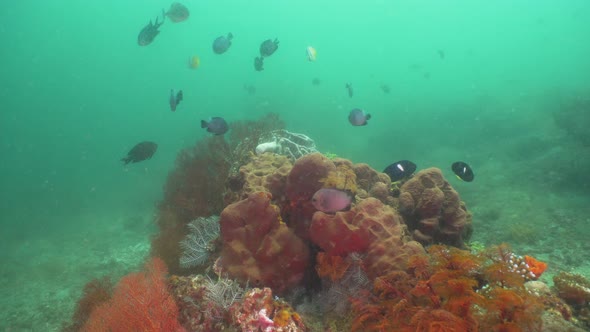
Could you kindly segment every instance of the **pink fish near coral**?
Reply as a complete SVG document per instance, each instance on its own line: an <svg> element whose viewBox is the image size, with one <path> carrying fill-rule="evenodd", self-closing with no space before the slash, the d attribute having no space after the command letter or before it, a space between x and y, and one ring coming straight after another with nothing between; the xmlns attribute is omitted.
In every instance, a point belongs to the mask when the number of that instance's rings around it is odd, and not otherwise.
<svg viewBox="0 0 590 332"><path fill-rule="evenodd" d="M312 203L317 210L327 213L333 213L344 210L348 209L350 206L352 201L352 197L350 193L342 190L336 189L324 188L319 190L313 195L312 199Z"/></svg>

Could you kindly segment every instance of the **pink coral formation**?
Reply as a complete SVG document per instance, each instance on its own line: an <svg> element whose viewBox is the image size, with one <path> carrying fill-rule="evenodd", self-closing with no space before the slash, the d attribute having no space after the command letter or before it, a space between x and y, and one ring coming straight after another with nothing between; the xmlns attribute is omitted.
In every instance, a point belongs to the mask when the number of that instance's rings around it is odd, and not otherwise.
<svg viewBox="0 0 590 332"><path fill-rule="evenodd" d="M459 195L444 178L440 170L436 168L430 168L421 171L402 185L399 197L399 209L413 235L414 239L424 244L441 243L452 245L458 247L463 247L464 241L470 237L472 228L471 217L464 204L460 199Z"/></svg>
<svg viewBox="0 0 590 332"><path fill-rule="evenodd" d="M245 294L244 299L231 307L229 311L234 325L239 326L241 331L288 332L306 331L306 329L299 316L293 309L284 302L276 301L273 298L271 289L267 288L261 289L255 288Z"/></svg>
<svg viewBox="0 0 590 332"><path fill-rule="evenodd" d="M265 192L258 192L249 195L247 199L237 202L226 207L221 214L220 219L221 238L223 243L223 247L219 264L223 272L243 283L257 286L261 285L272 288L278 292L282 292L300 283L309 264L309 250L304 242L293 233L281 219L279 207L271 203L272 196Z"/></svg>

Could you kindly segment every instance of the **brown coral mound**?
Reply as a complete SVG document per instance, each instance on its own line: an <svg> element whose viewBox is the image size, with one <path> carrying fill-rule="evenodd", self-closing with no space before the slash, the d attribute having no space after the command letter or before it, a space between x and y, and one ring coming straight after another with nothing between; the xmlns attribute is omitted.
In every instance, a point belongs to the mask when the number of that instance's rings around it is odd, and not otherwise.
<svg viewBox="0 0 590 332"><path fill-rule="evenodd" d="M220 217L221 237L223 244L220 260L221 271L244 284L249 283L250 285L270 287L277 292L282 292L300 283L309 264L310 254L306 244L293 233L281 219L278 206L271 204L271 195L266 192L258 192L249 195L246 199L230 205L223 210Z"/></svg>
<svg viewBox="0 0 590 332"><path fill-rule="evenodd" d="M463 248L465 240L470 237L472 229L471 216L467 211L465 205L460 199L459 195L444 178L440 170L436 168L430 168L421 171L400 187L399 209L413 235L414 239L424 244L441 243Z"/></svg>
<svg viewBox="0 0 590 332"><path fill-rule="evenodd" d="M393 206L394 199L390 194L390 188L391 180L387 174L378 172L365 163L354 164L354 171L356 175L356 180L358 188L357 197L363 199L367 197L374 197L386 204Z"/></svg>
<svg viewBox="0 0 590 332"><path fill-rule="evenodd" d="M227 182L227 189L224 195L224 200L227 205L247 198L249 194L256 192L263 191L270 192L275 200L281 201L285 200L284 194L286 185L287 177L292 167L291 163L287 157L271 153L265 153L258 156L253 156L250 162L240 167L239 173L230 176Z"/></svg>

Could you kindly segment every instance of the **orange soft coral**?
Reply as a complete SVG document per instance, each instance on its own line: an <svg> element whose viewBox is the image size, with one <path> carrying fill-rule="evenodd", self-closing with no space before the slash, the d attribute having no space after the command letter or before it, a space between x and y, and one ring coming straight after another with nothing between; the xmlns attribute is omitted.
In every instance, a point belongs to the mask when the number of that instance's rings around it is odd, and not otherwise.
<svg viewBox="0 0 590 332"><path fill-rule="evenodd" d="M320 277L329 277L333 281L341 279L351 264L350 261L345 260L343 257L335 255L329 255L323 252L317 253L317 259L316 270Z"/></svg>
<svg viewBox="0 0 590 332"><path fill-rule="evenodd" d="M538 278L542 275L547 268L547 264L544 262L538 260L533 257L526 255L524 257L526 264L528 264L528 269Z"/></svg>

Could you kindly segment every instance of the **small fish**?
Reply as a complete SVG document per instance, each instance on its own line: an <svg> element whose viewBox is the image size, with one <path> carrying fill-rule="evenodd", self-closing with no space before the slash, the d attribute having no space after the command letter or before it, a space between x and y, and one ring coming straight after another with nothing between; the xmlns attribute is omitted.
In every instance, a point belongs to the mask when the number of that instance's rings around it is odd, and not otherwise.
<svg viewBox="0 0 590 332"><path fill-rule="evenodd" d="M164 20L164 18L162 22L163 23L158 23L158 19L157 17L154 25L150 19L150 21L140 32L138 36L138 45L142 46L146 46L152 43L155 38L159 33L159 27L163 24Z"/></svg>
<svg viewBox="0 0 590 332"><path fill-rule="evenodd" d="M353 96L353 89L351 84L349 83L348 82L345 86L346 90L347 88L348 95L351 99Z"/></svg>
<svg viewBox="0 0 590 332"><path fill-rule="evenodd" d="M210 121L201 120L201 128L207 128L207 131L215 135L221 135L225 134L228 130L229 128L227 123L223 118L219 117L213 117L208 120Z"/></svg>
<svg viewBox="0 0 590 332"><path fill-rule="evenodd" d="M149 159L153 156L157 149L157 144L153 142L148 141L144 141L137 144L128 152L127 156L121 159L126 165L129 163L136 163L144 160Z"/></svg>
<svg viewBox="0 0 590 332"><path fill-rule="evenodd" d="M255 57L254 62L254 66L256 71L260 71L264 70L263 66L264 64L263 59L265 59L261 56L262 57Z"/></svg>
<svg viewBox="0 0 590 332"><path fill-rule="evenodd" d="M272 55L278 48L279 41L276 37L274 40L268 39L262 42L260 46L260 55L263 57L267 57Z"/></svg>
<svg viewBox="0 0 590 332"><path fill-rule="evenodd" d="M417 167L414 163L408 160L402 160L394 163L386 167L383 172L389 176L392 182L395 182L407 177L411 176L415 171Z"/></svg>
<svg viewBox="0 0 590 332"><path fill-rule="evenodd" d="M317 57L317 52L314 47L310 46L309 45L306 49L306 52L308 60L309 61L311 62L316 61Z"/></svg>
<svg viewBox="0 0 590 332"><path fill-rule="evenodd" d="M321 84L321 80L318 78L313 78L312 81L312 85L317 86Z"/></svg>
<svg viewBox="0 0 590 332"><path fill-rule="evenodd" d="M231 45L231 40L233 39L233 35L231 32L226 35L228 36L223 36L217 37L214 41L212 46L214 53L218 54L222 54L226 52L229 48Z"/></svg>
<svg viewBox="0 0 590 332"><path fill-rule="evenodd" d="M437 51L440 59L445 59L445 51L440 49Z"/></svg>
<svg viewBox="0 0 590 332"><path fill-rule="evenodd" d="M244 84L244 90L245 90L249 93L247 94L254 95L256 92L256 87L254 85L250 84Z"/></svg>
<svg viewBox="0 0 590 332"><path fill-rule="evenodd" d="M316 209L325 213L335 213L344 210L349 209L352 202L352 195L347 191L336 189L324 188L319 190L313 195L312 200L312 204Z"/></svg>
<svg viewBox="0 0 590 332"><path fill-rule="evenodd" d="M384 93L389 94L391 90L389 85L384 83L383 82L380 86L381 89Z"/></svg>
<svg viewBox="0 0 590 332"><path fill-rule="evenodd" d="M183 94L182 90L179 90L175 96L173 88L170 91L169 103L171 111L174 112L176 109L178 105L183 99Z"/></svg>
<svg viewBox="0 0 590 332"><path fill-rule="evenodd" d="M371 115L367 113L363 110L356 108L352 110L351 110L348 118L350 123L354 126L363 126L367 125L367 121L371 119Z"/></svg>
<svg viewBox="0 0 590 332"><path fill-rule="evenodd" d="M187 7L177 2L175 2L171 4L170 8L165 14L172 22L176 23L184 21L188 19L189 15L189 11Z"/></svg>
<svg viewBox="0 0 590 332"><path fill-rule="evenodd" d="M195 56L190 57L188 61L188 67L192 69L197 69L200 65L200 59L198 56L194 55Z"/></svg>
<svg viewBox="0 0 590 332"><path fill-rule="evenodd" d="M451 168L454 174L461 180L466 182L470 182L474 180L474 175L473 171L467 163L459 161L452 164Z"/></svg>

